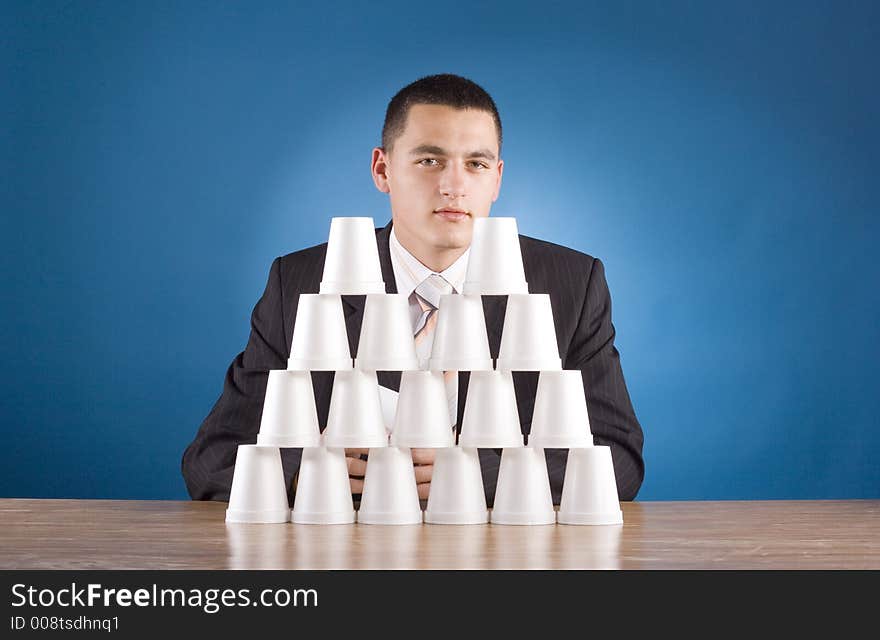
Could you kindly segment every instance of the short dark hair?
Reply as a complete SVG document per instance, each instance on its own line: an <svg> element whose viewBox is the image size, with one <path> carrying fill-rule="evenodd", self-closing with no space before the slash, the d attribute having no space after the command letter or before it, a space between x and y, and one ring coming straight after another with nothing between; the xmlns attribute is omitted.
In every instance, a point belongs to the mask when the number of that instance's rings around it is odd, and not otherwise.
<svg viewBox="0 0 880 640"><path fill-rule="evenodd" d="M388 105L382 132L382 148L389 153L394 142L404 131L410 107L417 104L442 105L462 109L475 109L488 112L494 119L498 138L499 156L502 142L502 127L500 117L494 101L484 89L469 79L453 74L438 74L421 78L401 89L391 100Z"/></svg>

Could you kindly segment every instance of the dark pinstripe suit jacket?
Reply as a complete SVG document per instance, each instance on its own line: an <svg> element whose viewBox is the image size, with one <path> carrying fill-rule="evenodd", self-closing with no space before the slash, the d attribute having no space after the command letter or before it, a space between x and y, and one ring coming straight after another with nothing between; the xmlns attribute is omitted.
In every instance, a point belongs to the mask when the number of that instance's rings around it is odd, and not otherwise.
<svg viewBox="0 0 880 640"><path fill-rule="evenodd" d="M547 242L520 236L521 250L530 293L549 293L563 368L582 370L594 443L611 446L620 500L633 500L644 477L643 434L630 402L614 341L615 331L611 321L611 302L601 261L585 254ZM182 471L192 499L229 500L237 444L256 442L269 369L286 369L299 293L318 293L327 246L323 244L278 258L272 263L265 291L253 310L249 343L228 368L222 394L183 454ZM523 433L528 433L532 418L538 373L516 372L514 378L517 402ZM492 358L497 357L506 305L506 296L483 296L483 301ZM356 355L365 296L342 296L351 351ZM312 375L320 425L326 424L334 373L312 371ZM545 449L554 503L560 500L566 462L567 450ZM493 503L501 450L479 450L487 502ZM397 293L389 249L390 224L376 232L381 266L388 293ZM282 449L283 468L293 505L292 479L300 464L301 449ZM380 385L399 390L400 373L379 372ZM460 374L459 424L461 424L469 374Z"/></svg>

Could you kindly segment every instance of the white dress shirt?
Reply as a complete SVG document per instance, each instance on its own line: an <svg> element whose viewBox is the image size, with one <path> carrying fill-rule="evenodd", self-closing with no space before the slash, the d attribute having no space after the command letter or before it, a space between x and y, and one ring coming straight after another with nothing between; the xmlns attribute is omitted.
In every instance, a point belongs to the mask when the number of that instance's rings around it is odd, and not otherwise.
<svg viewBox="0 0 880 640"><path fill-rule="evenodd" d="M465 251L455 262L442 272L435 272L424 265L399 242L392 226L389 242L390 255L398 294L406 296L409 302L410 316L414 335L426 321L428 314L423 311L416 298L415 289L427 278L433 274L440 275L452 286L454 293L461 293L466 276L470 247ZM390 429L396 409L398 393L380 386L380 394L388 428ZM452 422L456 421L457 405L457 375L447 390ZM426 361L431 349L434 337L433 332L420 342L418 355L421 362Z"/></svg>
<svg viewBox="0 0 880 640"><path fill-rule="evenodd" d="M470 247L465 251L455 262L442 272L435 272L424 265L407 250L398 240L393 227L390 234L389 245L392 265L397 286L398 293L406 296L409 301L411 318L414 335L424 322L422 309L413 295L416 288L432 274L440 275L453 287L454 293L461 293L466 275ZM432 343L433 334L423 342Z"/></svg>

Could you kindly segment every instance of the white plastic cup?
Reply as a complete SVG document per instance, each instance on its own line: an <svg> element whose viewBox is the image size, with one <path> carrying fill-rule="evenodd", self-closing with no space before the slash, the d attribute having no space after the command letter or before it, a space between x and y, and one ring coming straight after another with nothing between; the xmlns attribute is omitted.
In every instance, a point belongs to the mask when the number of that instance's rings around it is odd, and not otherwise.
<svg viewBox="0 0 880 640"><path fill-rule="evenodd" d="M496 488L495 500L491 514L491 523L496 524L523 525L537 525L552 524L556 522L556 515L552 501L552 496L544 451L542 448L522 447L522 448L503 449Z"/></svg>
<svg viewBox="0 0 880 640"><path fill-rule="evenodd" d="M262 445L282 447L318 447L320 435L312 382L310 373L306 371L270 370L268 378L257 444Z"/></svg>
<svg viewBox="0 0 880 640"><path fill-rule="evenodd" d="M524 294L529 293L525 277L516 219L512 217L485 217L474 219L473 233L466 277L462 292L466 295L491 295Z"/></svg>
<svg viewBox="0 0 880 640"><path fill-rule="evenodd" d="M226 522L235 523L285 523L289 521L290 514L280 452L279 448L250 444L238 446L229 503L226 513Z"/></svg>
<svg viewBox="0 0 880 640"><path fill-rule="evenodd" d="M384 447L370 450L368 457L360 505L357 516L358 523L369 524L404 525L422 523L422 515L410 448L399 447Z"/></svg>
<svg viewBox="0 0 880 640"><path fill-rule="evenodd" d="M358 295L386 293L380 266L374 221L369 217L332 217L326 256L320 286L320 294Z"/></svg>
<svg viewBox="0 0 880 640"><path fill-rule="evenodd" d="M346 329L341 298L339 295L321 294L300 294L292 338L291 351L288 361L288 370L308 371L333 371L352 368L353 364Z"/></svg>
<svg viewBox="0 0 880 640"><path fill-rule="evenodd" d="M424 516L424 522L432 524L484 524L488 522L488 513L478 453L478 449L455 446L436 450L434 466L429 496Z"/></svg>
<svg viewBox="0 0 880 640"><path fill-rule="evenodd" d="M525 295L509 295L506 310L497 364L498 370L513 371L530 371L561 370L561 364L549 294L527 294Z"/></svg>
<svg viewBox="0 0 880 640"><path fill-rule="evenodd" d="M610 447L606 446L594 446L586 448L573 448L569 450L558 517L559 524L584 525L619 525L624 522L620 506Z"/></svg>
<svg viewBox="0 0 880 640"><path fill-rule="evenodd" d="M384 371L407 371L420 369L414 341L408 299L401 294L373 294L366 296L364 312L355 367L363 370Z"/></svg>
<svg viewBox="0 0 880 640"><path fill-rule="evenodd" d="M512 375L508 372L494 371L473 371L470 375L464 412L459 439L459 444L464 447L481 448L507 448L522 447L524 440L521 429Z"/></svg>
<svg viewBox="0 0 880 640"><path fill-rule="evenodd" d="M582 375L579 370L541 371L538 380L533 417L527 445L544 448L583 448L593 446L593 440L589 420Z"/></svg>
<svg viewBox="0 0 880 640"><path fill-rule="evenodd" d="M335 373L330 402L327 425L322 435L324 446L335 448L367 448L387 446L388 440L382 408L380 402L377 377L375 372L351 369Z"/></svg>
<svg viewBox="0 0 880 640"><path fill-rule="evenodd" d="M344 449L322 447L304 447L301 461L293 507L291 511L291 522L301 524L347 524L356 522L348 471Z"/></svg>
<svg viewBox="0 0 880 640"><path fill-rule="evenodd" d="M427 364L429 369L435 371L457 370L472 371L493 370L493 364L490 352L482 300L479 295L444 294L440 296L437 321L430 358Z"/></svg>
<svg viewBox="0 0 880 640"><path fill-rule="evenodd" d="M390 439L391 446L426 448L450 447L454 445L453 424L450 419L444 374L440 372L430 371L404 371L401 376L400 391Z"/></svg>

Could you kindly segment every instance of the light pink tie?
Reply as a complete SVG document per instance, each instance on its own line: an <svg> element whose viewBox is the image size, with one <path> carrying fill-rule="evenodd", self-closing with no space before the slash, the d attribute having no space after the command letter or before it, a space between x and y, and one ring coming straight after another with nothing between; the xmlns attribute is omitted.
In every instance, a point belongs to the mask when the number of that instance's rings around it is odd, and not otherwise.
<svg viewBox="0 0 880 640"><path fill-rule="evenodd" d="M430 337L432 341L438 318L440 295L453 293L454 289L447 281L437 274L432 274L419 285L414 292L415 299L422 311L423 322L414 335L415 344L418 352L425 352L424 341ZM443 371L451 420L455 424L457 417L457 389L458 383L456 370Z"/></svg>

